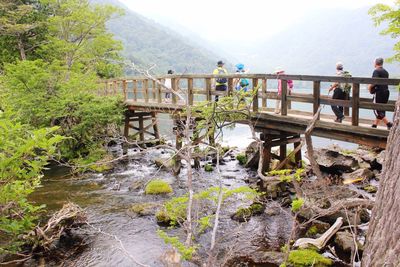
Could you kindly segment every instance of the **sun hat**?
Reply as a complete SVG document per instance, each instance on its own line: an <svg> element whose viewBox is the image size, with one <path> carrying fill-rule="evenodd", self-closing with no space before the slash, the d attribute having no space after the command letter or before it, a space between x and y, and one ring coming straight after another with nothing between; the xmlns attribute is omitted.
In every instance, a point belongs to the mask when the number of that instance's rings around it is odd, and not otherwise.
<svg viewBox="0 0 400 267"><path fill-rule="evenodd" d="M243 70L244 68L244 64L240 63L239 63L235 65L238 70Z"/></svg>

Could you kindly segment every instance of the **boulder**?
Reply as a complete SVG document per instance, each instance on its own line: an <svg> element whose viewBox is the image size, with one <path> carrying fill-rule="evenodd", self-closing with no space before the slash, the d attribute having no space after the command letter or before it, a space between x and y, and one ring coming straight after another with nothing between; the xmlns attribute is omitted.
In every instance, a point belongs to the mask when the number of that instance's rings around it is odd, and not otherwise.
<svg viewBox="0 0 400 267"><path fill-rule="evenodd" d="M134 205L133 203L129 209L129 212L131 212L139 216L146 216L155 215L157 211L157 210L160 206L160 204L158 203L135 203Z"/></svg>
<svg viewBox="0 0 400 267"><path fill-rule="evenodd" d="M144 186L145 182L144 180L136 180L134 181L133 181L130 185L128 189L130 190L128 191L132 191L137 190Z"/></svg>
<svg viewBox="0 0 400 267"><path fill-rule="evenodd" d="M247 160L246 164L245 165L246 168L257 168L258 166L259 161L260 157L258 143L255 141L249 144L249 145L246 149L245 153Z"/></svg>
<svg viewBox="0 0 400 267"><path fill-rule="evenodd" d="M319 149L314 152L317 162L320 166L322 171L329 173L334 173L334 174L346 172L352 172L360 167L357 161L354 157L342 154L336 151L332 151L327 149Z"/></svg>
<svg viewBox="0 0 400 267"><path fill-rule="evenodd" d="M344 185L345 184L350 184L363 181L366 180L368 180L374 177L374 173L371 170L367 169L359 169L351 173L344 173L342 176Z"/></svg>
<svg viewBox="0 0 400 267"><path fill-rule="evenodd" d="M166 158L156 158L154 161L155 164L158 168L170 171L173 171L175 166L175 161L174 159Z"/></svg>
<svg viewBox="0 0 400 267"><path fill-rule="evenodd" d="M285 254L280 252L270 251L255 251L250 254L235 253L233 257L227 260L223 266L227 267L256 266L280 266L285 260Z"/></svg>
<svg viewBox="0 0 400 267"><path fill-rule="evenodd" d="M385 159L385 150L381 151L378 155L376 159L378 164L379 162L380 166L381 164L382 166Z"/></svg>
<svg viewBox="0 0 400 267"><path fill-rule="evenodd" d="M341 250L345 252L350 252L355 249L355 246L353 236L350 232L345 231L343 232L337 232L336 235L334 242L337 247ZM361 251L363 250L363 246L357 241L358 250Z"/></svg>

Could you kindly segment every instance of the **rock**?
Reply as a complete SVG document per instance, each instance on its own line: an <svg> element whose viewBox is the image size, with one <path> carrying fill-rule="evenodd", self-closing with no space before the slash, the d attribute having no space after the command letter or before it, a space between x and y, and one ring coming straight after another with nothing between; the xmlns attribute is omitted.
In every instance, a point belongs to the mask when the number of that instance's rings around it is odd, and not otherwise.
<svg viewBox="0 0 400 267"><path fill-rule="evenodd" d="M344 231L346 232L337 232L336 235L334 242L339 249L345 252L350 252L355 249L355 246L352 234L350 232ZM363 246L357 241L358 250L361 251L363 250Z"/></svg>
<svg viewBox="0 0 400 267"><path fill-rule="evenodd" d="M372 185L368 185L362 188L364 189L364 190L369 193L376 193L377 191L377 187Z"/></svg>
<svg viewBox="0 0 400 267"><path fill-rule="evenodd" d="M350 173L346 173L342 175L344 185L345 184L350 184L367 180L371 179L374 175L374 174L371 170L367 169L360 169Z"/></svg>
<svg viewBox="0 0 400 267"><path fill-rule="evenodd" d="M285 189L285 188L282 182L278 181L268 182L261 180L262 185L261 186L264 192L266 192L266 194L267 196L273 198L271 199L276 199L279 195L280 197L283 191L284 193Z"/></svg>
<svg viewBox="0 0 400 267"><path fill-rule="evenodd" d="M359 168L358 161L351 156L344 155L336 151L332 151L327 149L319 149L314 152L317 162L320 166L322 171L329 173L333 173L335 174L343 172L351 172Z"/></svg>
<svg viewBox="0 0 400 267"><path fill-rule="evenodd" d="M272 216L276 216L280 214L281 212L281 208L277 206L272 206L274 207L267 207L264 211L264 212L266 215L271 217Z"/></svg>
<svg viewBox="0 0 400 267"><path fill-rule="evenodd" d="M378 155L376 161L377 159L377 163L380 163L378 164L383 165L383 163L385 159L385 150L381 151Z"/></svg>
<svg viewBox="0 0 400 267"><path fill-rule="evenodd" d="M279 266L285 259L285 254L280 252L270 251L255 251L250 254L245 254L235 253L233 258L228 259L223 266L226 267L231 267L254 266Z"/></svg>
<svg viewBox="0 0 400 267"><path fill-rule="evenodd" d="M318 234L322 234L328 230L330 228L330 224L319 220L314 220L311 224L306 233L306 236L309 237L314 237Z"/></svg>
<svg viewBox="0 0 400 267"><path fill-rule="evenodd" d="M146 216L155 215L157 211L157 210L160 206L160 204L158 203L134 203L129 209L129 211L134 213L138 215L139 216Z"/></svg>
<svg viewBox="0 0 400 267"><path fill-rule="evenodd" d="M136 180L132 182L128 189L130 190L128 191L133 191L139 189L144 186L144 183L146 183L142 180Z"/></svg>
<svg viewBox="0 0 400 267"><path fill-rule="evenodd" d="M252 216L262 214L265 208L261 203L254 203L249 206L250 207L244 208L239 208L231 217L232 219L240 222L244 222L249 220Z"/></svg>
<svg viewBox="0 0 400 267"><path fill-rule="evenodd" d="M165 158L156 158L154 161L155 165L159 168L166 170L174 170L175 165L175 161L173 159Z"/></svg>
<svg viewBox="0 0 400 267"><path fill-rule="evenodd" d="M246 168L257 168L260 156L259 152L258 143L255 141L248 146L245 152L245 153L247 160L246 164L245 165Z"/></svg>

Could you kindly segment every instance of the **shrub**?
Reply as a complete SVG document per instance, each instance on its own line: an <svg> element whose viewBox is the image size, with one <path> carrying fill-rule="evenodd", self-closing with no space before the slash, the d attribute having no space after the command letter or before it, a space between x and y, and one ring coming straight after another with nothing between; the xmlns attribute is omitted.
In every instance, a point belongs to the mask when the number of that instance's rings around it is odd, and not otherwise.
<svg viewBox="0 0 400 267"><path fill-rule="evenodd" d="M213 169L212 165L208 164L205 164L204 169L206 172L212 172L213 170Z"/></svg>
<svg viewBox="0 0 400 267"><path fill-rule="evenodd" d="M157 180L150 181L147 185L145 189L145 193L148 194L165 194L172 193L173 191L171 186L166 182L162 180L157 179Z"/></svg>
<svg viewBox="0 0 400 267"><path fill-rule="evenodd" d="M236 157L236 158L239 162L240 165L245 165L247 162L247 158L245 154L241 153L242 154L238 154Z"/></svg>
<svg viewBox="0 0 400 267"><path fill-rule="evenodd" d="M294 199L292 202L292 211L295 212L299 211L301 207L302 207L304 203L304 199L300 198L298 199Z"/></svg>

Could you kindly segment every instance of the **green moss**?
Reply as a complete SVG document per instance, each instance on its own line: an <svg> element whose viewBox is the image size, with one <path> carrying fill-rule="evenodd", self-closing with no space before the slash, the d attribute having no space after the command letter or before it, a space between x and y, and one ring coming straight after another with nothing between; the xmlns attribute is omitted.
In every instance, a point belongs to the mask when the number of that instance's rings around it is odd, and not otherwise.
<svg viewBox="0 0 400 267"><path fill-rule="evenodd" d="M160 209L162 210L157 211L156 215L155 215L157 222L161 224L171 226L171 225L175 225L178 223L175 221L170 217L165 209Z"/></svg>
<svg viewBox="0 0 400 267"><path fill-rule="evenodd" d="M307 231L306 236L307 236L311 237L316 235L318 232L318 228L314 225L315 226L311 226Z"/></svg>
<svg viewBox="0 0 400 267"><path fill-rule="evenodd" d="M239 162L240 165L245 165L247 162L247 158L245 154L241 153L242 154L238 154L236 157L236 158Z"/></svg>
<svg viewBox="0 0 400 267"><path fill-rule="evenodd" d="M232 219L237 220L241 222L246 221L252 216L261 214L264 210L264 206L262 204L258 203L254 203L249 206L250 207L243 208L239 208L232 217Z"/></svg>
<svg viewBox="0 0 400 267"><path fill-rule="evenodd" d="M333 264L332 260L326 258L314 250L308 249L298 249L300 250L295 250L291 251L288 258L288 262L294 266L297 267L308 267L306 266L323 267L330 266Z"/></svg>
<svg viewBox="0 0 400 267"><path fill-rule="evenodd" d="M155 203L135 203L134 205L133 203L129 210L141 216L145 216L153 214L155 210L159 205Z"/></svg>
<svg viewBox="0 0 400 267"><path fill-rule="evenodd" d="M372 185L367 185L369 186L365 186L363 189L369 193L376 193L377 191L377 187L376 187Z"/></svg>
<svg viewBox="0 0 400 267"><path fill-rule="evenodd" d="M300 198L298 199L294 199L292 202L292 211L295 212L299 211L301 207L302 207L304 203L304 199Z"/></svg>
<svg viewBox="0 0 400 267"><path fill-rule="evenodd" d="M208 164L205 164L204 169L206 172L212 172L213 170L213 169L212 165Z"/></svg>
<svg viewBox="0 0 400 267"><path fill-rule="evenodd" d="M154 180L148 183L145 189L145 193L148 194L165 194L172 193L173 191L170 185L166 182L158 179L159 180Z"/></svg>

